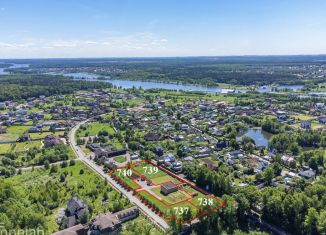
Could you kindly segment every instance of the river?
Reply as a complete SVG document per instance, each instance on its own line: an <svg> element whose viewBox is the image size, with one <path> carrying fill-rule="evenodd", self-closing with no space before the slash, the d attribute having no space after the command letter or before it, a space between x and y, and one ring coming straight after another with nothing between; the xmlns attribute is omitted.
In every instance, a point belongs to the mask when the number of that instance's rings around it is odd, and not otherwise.
<svg viewBox="0 0 326 235"><path fill-rule="evenodd" d="M11 73L4 70L9 69L21 68L25 68L29 67L29 64L21 64L9 63L7 64L11 64L11 66L4 68L0 68L0 75L6 75ZM2 64L4 64L4 62L0 62Z"/></svg>
<svg viewBox="0 0 326 235"><path fill-rule="evenodd" d="M61 75L66 76L72 77L79 80L81 79L89 81L99 81L108 82L118 87L126 88L130 88L134 87L138 88L141 87L146 90L147 89L166 89L173 90L194 91L198 91L208 93L221 93L246 92L243 90L231 89L215 87L208 87L196 85L187 85L172 83L166 83L146 81L134 80L124 80L112 79L108 76L102 76L94 74L84 73L61 73Z"/></svg>

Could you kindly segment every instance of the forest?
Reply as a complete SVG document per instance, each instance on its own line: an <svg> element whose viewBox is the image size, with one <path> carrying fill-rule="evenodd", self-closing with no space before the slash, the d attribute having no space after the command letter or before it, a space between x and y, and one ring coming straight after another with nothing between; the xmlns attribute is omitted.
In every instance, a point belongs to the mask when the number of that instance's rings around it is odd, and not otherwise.
<svg viewBox="0 0 326 235"><path fill-rule="evenodd" d="M30 98L33 97L38 97L41 95L47 96L69 94L79 90L86 90L104 88L109 88L113 86L109 83L94 82L82 81L75 81L62 76L44 75L7 75L5 76L0 76L0 102L5 101L12 100L12 101Z"/></svg>
<svg viewBox="0 0 326 235"><path fill-rule="evenodd" d="M206 188L208 187L210 192L214 193L222 197L227 202L227 207L213 214L202 219L200 223L196 225L196 231L217 231L226 231L231 234L236 230L240 228L245 231L248 227L248 221L245 215L251 211L260 214L264 220L280 227L294 234L325 234L326 230L326 176L325 172L314 184L309 184L303 179L298 180L296 185L288 189L280 187L266 187L260 190L253 186L243 188L231 185L230 174L225 166L218 172L209 171L209 168L193 164L186 167L185 173L189 179L195 180L199 186ZM268 173L264 177L268 178Z"/></svg>

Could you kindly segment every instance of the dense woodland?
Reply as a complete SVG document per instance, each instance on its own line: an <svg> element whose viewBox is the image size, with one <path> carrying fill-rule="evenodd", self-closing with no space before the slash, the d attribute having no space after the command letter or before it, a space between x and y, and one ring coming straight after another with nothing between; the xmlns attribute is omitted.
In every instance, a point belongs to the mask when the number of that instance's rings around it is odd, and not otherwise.
<svg viewBox="0 0 326 235"><path fill-rule="evenodd" d="M0 101L15 100L26 99L32 97L37 97L41 95L50 96L52 95L69 94L79 90L83 90L103 88L108 88L112 86L110 83L93 82L81 81L74 81L70 79L66 78L62 76L42 75L10 75L6 76L0 76Z"/></svg>
<svg viewBox="0 0 326 235"><path fill-rule="evenodd" d="M325 234L326 230L326 175L324 174L313 184L309 184L303 179L299 180L296 185L288 189L277 187L267 187L261 190L251 186L244 188L236 187L231 185L230 174L228 168L224 167L218 172L214 172L205 167L197 165L188 165L185 170L185 173L189 179L196 180L197 184L204 188L208 188L210 192L220 196L226 201L227 207L218 212L203 219L201 219L201 223L196 226L196 231L216 231L216 227L218 231L227 230L230 234L239 228L244 229L248 228L246 213L253 211L261 214L262 218L268 222L272 223L294 234ZM268 172L264 177L268 178Z"/></svg>

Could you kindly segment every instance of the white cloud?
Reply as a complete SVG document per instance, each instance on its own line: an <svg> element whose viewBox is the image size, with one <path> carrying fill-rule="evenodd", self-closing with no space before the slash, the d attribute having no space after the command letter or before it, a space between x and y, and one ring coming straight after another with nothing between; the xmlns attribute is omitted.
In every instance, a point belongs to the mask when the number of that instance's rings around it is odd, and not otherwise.
<svg viewBox="0 0 326 235"><path fill-rule="evenodd" d="M59 39L27 38L14 42L0 41L0 58L15 57L19 58L36 57L77 57L81 56L85 57L90 56L131 56L138 55L143 56L150 54L160 53L165 50L168 42L168 40L157 36L149 32L141 32L128 34L119 32L107 32L100 38L95 39L92 37L84 39Z"/></svg>

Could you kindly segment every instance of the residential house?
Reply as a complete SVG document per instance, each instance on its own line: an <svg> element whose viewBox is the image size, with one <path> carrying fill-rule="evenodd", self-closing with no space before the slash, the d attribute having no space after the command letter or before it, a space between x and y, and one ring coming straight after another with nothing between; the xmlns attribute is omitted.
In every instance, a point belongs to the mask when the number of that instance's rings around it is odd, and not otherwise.
<svg viewBox="0 0 326 235"><path fill-rule="evenodd" d="M120 150L116 150L108 152L107 153L107 157L109 157L109 158L117 156L126 154L127 153L127 149L118 149Z"/></svg>
<svg viewBox="0 0 326 235"><path fill-rule="evenodd" d="M149 133L145 135L144 138L146 141L159 141L160 140L160 136L157 134L153 133Z"/></svg>
<svg viewBox="0 0 326 235"><path fill-rule="evenodd" d="M215 146L216 146L217 149L222 149L227 147L227 142L225 141L218 141Z"/></svg>
<svg viewBox="0 0 326 235"><path fill-rule="evenodd" d="M204 164L205 165L212 170L217 170L218 168L218 164L208 159L204 159L202 160Z"/></svg>
<svg viewBox="0 0 326 235"><path fill-rule="evenodd" d="M95 235L104 234L102 235L111 234L118 234L122 227L122 223L135 218L139 216L140 211L137 207L133 207L128 209L124 210L111 214L112 213L101 214L97 216L91 221L89 230L88 234L91 235Z"/></svg>
<svg viewBox="0 0 326 235"><path fill-rule="evenodd" d="M67 227L71 227L74 226L77 220L82 218L85 213L88 213L88 207L84 202L84 201L77 197L72 197L68 200L67 205L67 220L66 225Z"/></svg>
<svg viewBox="0 0 326 235"><path fill-rule="evenodd" d="M313 170L309 169L309 170L300 171L298 174L298 175L307 179L309 179L314 178L316 174Z"/></svg>
<svg viewBox="0 0 326 235"><path fill-rule="evenodd" d="M83 225L79 224L74 226L73 226L63 230L59 231L55 233L52 234L54 235L87 235L88 227L87 225Z"/></svg>
<svg viewBox="0 0 326 235"><path fill-rule="evenodd" d="M44 143L45 148L47 148L52 147L57 145L62 144L62 142L58 136L51 135L47 135L49 136L46 136L43 143Z"/></svg>
<svg viewBox="0 0 326 235"><path fill-rule="evenodd" d="M282 163L286 166L290 166L291 162L295 162L295 159L293 157L289 156L283 155L281 158Z"/></svg>
<svg viewBox="0 0 326 235"><path fill-rule="evenodd" d="M316 103L316 105L315 106L317 110L324 110L325 108L325 103Z"/></svg>
<svg viewBox="0 0 326 235"><path fill-rule="evenodd" d="M306 130L311 129L311 122L307 120L303 121L301 123L301 128L304 129L308 129Z"/></svg>
<svg viewBox="0 0 326 235"><path fill-rule="evenodd" d="M27 131L30 133L36 133L41 132L41 129L36 127L32 127Z"/></svg>
<svg viewBox="0 0 326 235"><path fill-rule="evenodd" d="M161 192L162 194L167 195L174 192L178 191L178 187L175 183L171 182L164 182L166 183L162 183L161 186Z"/></svg>
<svg viewBox="0 0 326 235"><path fill-rule="evenodd" d="M16 142L25 142L30 140L30 135L28 134L24 134L16 140L18 141Z"/></svg>
<svg viewBox="0 0 326 235"><path fill-rule="evenodd" d="M1 109L6 109L6 103L1 102L0 105L0 109L3 110Z"/></svg>
<svg viewBox="0 0 326 235"><path fill-rule="evenodd" d="M320 124L326 124L326 116L322 116L318 117L318 120Z"/></svg>

